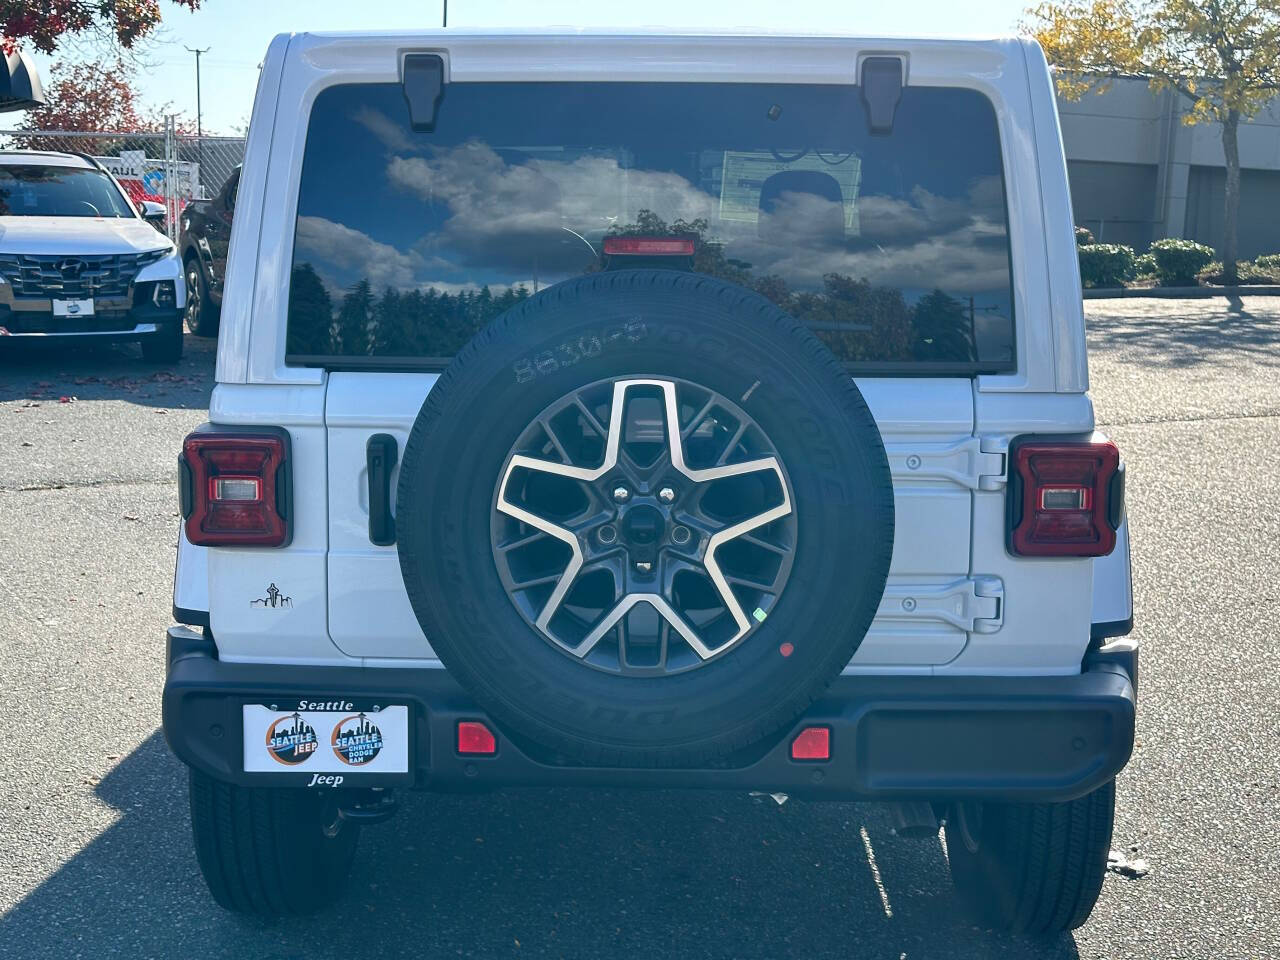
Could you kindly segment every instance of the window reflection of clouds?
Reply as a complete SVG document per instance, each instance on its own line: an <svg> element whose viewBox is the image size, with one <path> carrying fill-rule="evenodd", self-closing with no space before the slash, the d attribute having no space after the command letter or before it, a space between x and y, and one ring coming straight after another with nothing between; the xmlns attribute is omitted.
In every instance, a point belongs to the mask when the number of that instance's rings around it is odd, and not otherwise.
<svg viewBox="0 0 1280 960"><path fill-rule="evenodd" d="M732 223L715 219L716 199L677 173L626 169L613 157L585 156L563 161L539 156L520 163L508 162L488 144L470 143L434 150L431 157L392 155L384 169L388 183L425 204L439 205L445 213L438 230L427 230L407 254L339 223L321 231L317 218L299 218L299 251L331 272L346 273L365 263L373 286L422 287L428 275L474 266L527 274L535 256L546 274L581 271L588 251L565 227L595 243L612 226L635 222L641 210L651 210L667 221L709 218L712 238L726 242L726 255L750 264L754 274L779 274L797 289L818 289L825 274L837 273L910 290L941 288L961 292L998 289L1008 283L1002 187L996 176L975 178L964 197L943 198L917 186L907 199L869 194L858 199L861 236L836 241L812 228L830 218L822 208L840 205L808 193L784 193L772 211L759 215L780 225ZM369 110L365 126L382 128L384 117Z"/></svg>

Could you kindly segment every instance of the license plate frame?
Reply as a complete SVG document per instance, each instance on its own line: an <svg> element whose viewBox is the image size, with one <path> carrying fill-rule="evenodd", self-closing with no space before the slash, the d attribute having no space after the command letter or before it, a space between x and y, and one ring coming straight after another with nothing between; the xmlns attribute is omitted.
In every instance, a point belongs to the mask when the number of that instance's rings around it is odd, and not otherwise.
<svg viewBox="0 0 1280 960"><path fill-rule="evenodd" d="M52 299L52 313L53 317L68 318L94 317L95 313L95 301L91 298L85 299Z"/></svg>
<svg viewBox="0 0 1280 960"><path fill-rule="evenodd" d="M240 703L241 732L241 769L245 777L276 785L324 788L394 785L412 782L414 774L414 711L408 703L326 696L245 700Z"/></svg>

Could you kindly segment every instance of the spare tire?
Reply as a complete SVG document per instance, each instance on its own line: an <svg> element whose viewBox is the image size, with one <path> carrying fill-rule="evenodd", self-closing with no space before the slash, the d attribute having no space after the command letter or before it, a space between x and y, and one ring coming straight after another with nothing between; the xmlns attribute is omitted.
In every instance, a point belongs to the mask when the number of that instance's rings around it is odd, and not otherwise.
<svg viewBox="0 0 1280 960"><path fill-rule="evenodd" d="M679 767L717 758L776 733L795 719L846 665L867 631L883 593L892 547L895 509L889 468L877 426L853 380L823 344L775 305L749 290L702 275L659 270L596 273L552 287L507 312L473 338L430 390L406 444L397 492L397 545L406 590L425 634L445 665L506 730L581 763Z"/></svg>

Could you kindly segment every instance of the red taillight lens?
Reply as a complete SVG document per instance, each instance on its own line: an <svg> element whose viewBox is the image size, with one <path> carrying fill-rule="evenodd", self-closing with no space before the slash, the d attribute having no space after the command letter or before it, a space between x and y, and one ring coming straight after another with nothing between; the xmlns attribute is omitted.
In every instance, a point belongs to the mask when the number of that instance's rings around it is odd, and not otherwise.
<svg viewBox="0 0 1280 960"><path fill-rule="evenodd" d="M473 755L490 756L496 754L497 746L495 736L484 723L477 721L460 721L457 725L457 752L461 755Z"/></svg>
<svg viewBox="0 0 1280 960"><path fill-rule="evenodd" d="M275 547L287 544L290 537L288 502L290 494L288 433L280 429L266 429L251 434L201 430L186 437L180 462L180 493L187 537L191 544L209 546L254 546Z"/></svg>
<svg viewBox="0 0 1280 960"><path fill-rule="evenodd" d="M620 255L647 256L692 256L694 252L694 240L689 237L650 237L628 236L609 236L604 239L604 253L609 256Z"/></svg>
<svg viewBox="0 0 1280 960"><path fill-rule="evenodd" d="M813 726L805 728L791 741L790 754L792 760L803 761L826 761L830 759L831 753L831 731L829 727L823 726Z"/></svg>
<svg viewBox="0 0 1280 960"><path fill-rule="evenodd" d="M1032 440L1015 443L1011 448L1009 540L1010 553L1021 556L1084 557L1104 556L1112 551L1123 512L1123 470L1118 449L1109 441L1066 441Z"/></svg>

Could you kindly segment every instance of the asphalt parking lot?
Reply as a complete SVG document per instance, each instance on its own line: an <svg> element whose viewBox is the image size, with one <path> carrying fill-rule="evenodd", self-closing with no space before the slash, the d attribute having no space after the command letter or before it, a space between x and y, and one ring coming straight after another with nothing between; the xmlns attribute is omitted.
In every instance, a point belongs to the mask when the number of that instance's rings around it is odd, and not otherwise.
<svg viewBox="0 0 1280 960"><path fill-rule="evenodd" d="M204 891L190 846L184 771L168 754L157 725L177 518L173 463L182 435L203 420L212 379L212 344L188 337L188 355L176 369L147 365L134 347L0 352L0 679L6 700L0 754L0 957L521 957L1214 957L1280 957L1280 516L1275 507L1280 464L1280 298L1238 301L1090 301L1091 374L1099 421L1120 445L1127 461L1138 628L1143 648L1138 745L1120 782L1115 846L1152 867L1141 880L1109 873L1098 909L1085 928L1049 943L1012 940L971 928L955 913L941 843L897 838L881 808L702 794L526 791L479 797L410 796L400 817L365 834L347 895L334 913L268 924L222 913Z"/></svg>

